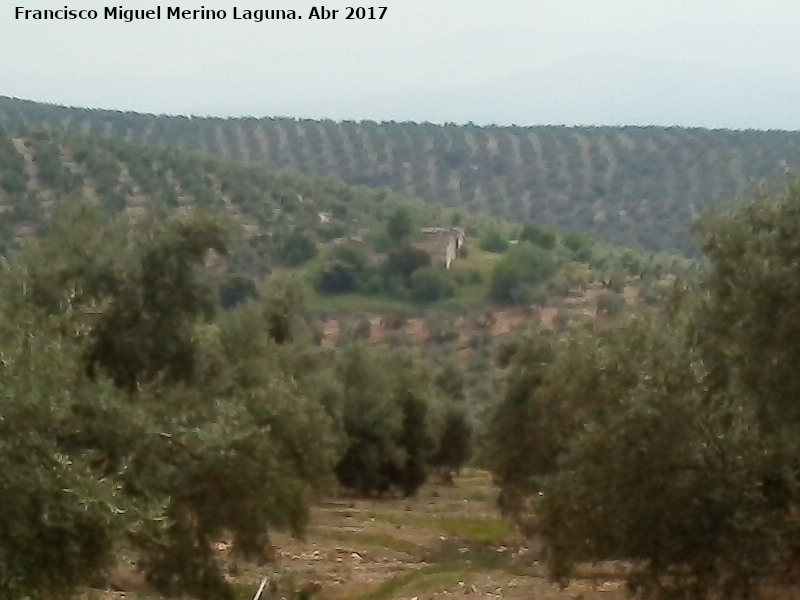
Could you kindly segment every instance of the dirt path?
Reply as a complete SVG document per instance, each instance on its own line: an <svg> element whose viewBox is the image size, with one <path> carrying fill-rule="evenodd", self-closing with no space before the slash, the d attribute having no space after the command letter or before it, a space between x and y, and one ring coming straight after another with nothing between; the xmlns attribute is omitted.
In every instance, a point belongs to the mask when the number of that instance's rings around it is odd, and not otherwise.
<svg viewBox="0 0 800 600"><path fill-rule="evenodd" d="M330 500L314 510L312 526L305 540L296 540L284 534L274 535L273 542L278 551L276 564L264 566L231 562L231 576L241 598L251 598L262 578L268 575L284 589L314 591L306 598L316 600L437 600L460 596L481 599L620 600L625 596L620 577L610 569L597 571L563 589L548 582L542 567L507 524L499 518L493 506L494 494L488 474L478 471L469 471L457 479L454 486L428 486L415 499L365 500L339 498ZM129 589L124 597L130 599L157 598L143 589ZM221 545L221 555L227 555L227 549Z"/></svg>

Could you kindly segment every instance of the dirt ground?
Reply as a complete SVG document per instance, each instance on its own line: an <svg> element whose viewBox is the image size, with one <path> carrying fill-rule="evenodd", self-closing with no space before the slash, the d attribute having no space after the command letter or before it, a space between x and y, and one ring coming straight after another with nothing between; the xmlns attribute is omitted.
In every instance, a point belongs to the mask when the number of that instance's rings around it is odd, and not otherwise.
<svg viewBox="0 0 800 600"><path fill-rule="evenodd" d="M305 591L304 600L436 600L465 596L475 599L616 600L626 597L620 572L611 566L595 569L565 589L549 583L535 553L497 514L493 506L494 494L488 473L468 470L452 486L432 485L425 487L414 499L364 500L341 498L331 499L315 508L311 527L305 540L297 540L281 533L273 537L277 558L275 564L263 566L229 562L232 580L240 598L252 598L262 579L269 576L285 593L263 594L264 600L289 596L285 590ZM114 592L101 594L103 598L156 599L135 573L129 572L126 578L117 573ZM228 553L225 544L219 544L220 554L224 561Z"/></svg>

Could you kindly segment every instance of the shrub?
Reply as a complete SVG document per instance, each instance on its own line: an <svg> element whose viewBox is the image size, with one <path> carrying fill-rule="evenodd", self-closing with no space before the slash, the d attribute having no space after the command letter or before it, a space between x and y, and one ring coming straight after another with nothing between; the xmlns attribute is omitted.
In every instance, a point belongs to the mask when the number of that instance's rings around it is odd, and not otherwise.
<svg viewBox="0 0 800 600"><path fill-rule="evenodd" d="M412 246L403 246L388 253L384 267L385 273L390 276L398 276L407 282L413 273L417 270L431 265L431 258L430 254L423 250Z"/></svg>
<svg viewBox="0 0 800 600"><path fill-rule="evenodd" d="M548 250L554 249L556 244L556 236L553 232L533 223L528 223L523 228L519 236L519 242L527 241Z"/></svg>
<svg viewBox="0 0 800 600"><path fill-rule="evenodd" d="M622 313L627 308L627 304L623 296L618 293L610 292L605 292L598 297L597 302L597 312L611 316L616 316Z"/></svg>
<svg viewBox="0 0 800 600"><path fill-rule="evenodd" d="M493 270L490 284L489 295L491 299L500 302L517 302L525 292L526 288L540 284L550 278L556 272L556 263L552 253L530 243L523 243L509 250L506 254L495 266Z"/></svg>
<svg viewBox="0 0 800 600"><path fill-rule="evenodd" d="M482 235L479 240L479 247L483 250L488 252L499 253L505 252L509 245L507 236L497 228L491 228Z"/></svg>
<svg viewBox="0 0 800 600"><path fill-rule="evenodd" d="M443 299L451 297L455 294L456 286L450 271L446 269L435 267L417 269L412 275L410 281L410 296L413 301L419 303L431 303Z"/></svg>
<svg viewBox="0 0 800 600"><path fill-rule="evenodd" d="M317 256L317 247L313 240L299 230L294 230L285 237L279 245L279 258L286 264L290 266L298 266Z"/></svg>
<svg viewBox="0 0 800 600"><path fill-rule="evenodd" d="M572 255L576 260L585 261L589 260L592 254L591 249L592 244L589 238L582 234L578 233L568 233L562 237L562 243L572 254Z"/></svg>

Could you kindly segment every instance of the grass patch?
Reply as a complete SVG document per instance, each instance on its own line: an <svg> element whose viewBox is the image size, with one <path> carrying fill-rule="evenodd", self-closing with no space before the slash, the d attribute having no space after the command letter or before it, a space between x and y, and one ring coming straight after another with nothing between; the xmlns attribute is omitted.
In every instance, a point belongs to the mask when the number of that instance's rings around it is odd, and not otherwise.
<svg viewBox="0 0 800 600"><path fill-rule="evenodd" d="M462 582L466 584L471 582L473 575L462 567L458 569L442 571L428 574L411 582L402 589L404 595L419 595L434 592L443 591L454 587Z"/></svg>
<svg viewBox="0 0 800 600"><path fill-rule="evenodd" d="M366 593L354 597L348 600L388 600L398 595L422 594L447 589L456 585L462 581L467 582L471 577L470 573L465 571L461 568L437 565L420 569L394 577L384 582L374 589Z"/></svg>
<svg viewBox="0 0 800 600"><path fill-rule="evenodd" d="M513 531L509 524L502 520L493 518L485 518L425 515L409 513L405 514L371 513L370 517L395 525L415 527L474 542L487 543L501 543L512 535Z"/></svg>
<svg viewBox="0 0 800 600"><path fill-rule="evenodd" d="M482 502L487 503L494 508L496 502L497 494L496 490L489 488L475 488L473 489L462 489L462 496L470 502Z"/></svg>
<svg viewBox="0 0 800 600"><path fill-rule="evenodd" d="M532 564L533 558L529 555L516 555L511 551L489 546L483 543L467 542L460 540L446 540L436 549L424 557L425 561L433 564L448 565L479 572L500 571L517 576L541 576L545 574L543 569Z"/></svg>
<svg viewBox="0 0 800 600"><path fill-rule="evenodd" d="M500 519L480 518L448 517L440 517L441 525L443 530L453 536L476 542L491 543L499 543L507 539L513 532L509 524Z"/></svg>
<svg viewBox="0 0 800 600"><path fill-rule="evenodd" d="M350 544L360 544L388 549L394 551L405 553L413 557L420 557L426 552L426 548L420 546L412 542L402 539L397 538L387 534L336 530L316 527L312 530L314 535L327 539Z"/></svg>
<svg viewBox="0 0 800 600"><path fill-rule="evenodd" d="M461 271L476 270L481 272L484 276L488 276L495 264L502 258L502 254L488 252L481 249L475 244L471 244L468 248L468 256L465 258L460 258L452 262L451 268L455 271Z"/></svg>

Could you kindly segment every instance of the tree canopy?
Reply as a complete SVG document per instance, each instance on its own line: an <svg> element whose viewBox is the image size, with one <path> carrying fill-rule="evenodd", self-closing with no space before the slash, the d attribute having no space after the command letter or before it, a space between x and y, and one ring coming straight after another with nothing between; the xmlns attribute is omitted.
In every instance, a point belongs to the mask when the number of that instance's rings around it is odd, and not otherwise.
<svg viewBox="0 0 800 600"><path fill-rule="evenodd" d="M523 300L530 289L549 279L556 272L557 264L552 253L534 244L526 242L510 248L496 264L492 272L489 290L490 299L500 302L518 302Z"/></svg>
<svg viewBox="0 0 800 600"><path fill-rule="evenodd" d="M800 501L799 416L795 398L800 391L797 312L800 300L800 187L793 185L784 195L762 194L750 205L737 211L710 214L699 224L698 239L709 259L707 276L693 288L677 284L663 310L636 318L613 330L581 329L561 338L540 332L510 352L505 396L497 406L490 428L490 462L501 491L501 508L519 518L537 518L547 533L550 574L564 582L581 561L626 560L631 566L627 579L632 591L651 598L747 597L769 585L790 584L798 562L797 508Z"/></svg>
<svg viewBox="0 0 800 600"><path fill-rule="evenodd" d="M298 534L308 522L308 501L329 483L338 448L334 422L323 402L322 369L315 368L292 316L302 303L288 287L215 317L217 293L210 251L224 252L225 223L208 215L143 219L133 224L108 217L87 205L78 205L54 217L51 233L11 258L2 274L0 348L3 390L0 411L0 595L6 597L61 598L111 565L122 542L140 552L140 563L152 584L163 593L220 598L232 595L213 553L213 543L224 534L232 536L238 552L254 557L264 553L271 527L286 528ZM317 373L300 381L296 375L307 370Z"/></svg>

